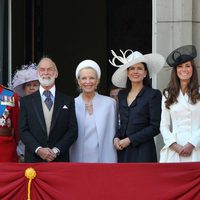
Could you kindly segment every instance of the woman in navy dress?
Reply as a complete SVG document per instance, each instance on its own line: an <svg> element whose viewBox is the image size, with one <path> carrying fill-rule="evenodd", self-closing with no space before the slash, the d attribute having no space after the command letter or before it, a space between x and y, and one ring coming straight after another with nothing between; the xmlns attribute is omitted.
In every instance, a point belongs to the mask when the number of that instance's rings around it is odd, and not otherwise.
<svg viewBox="0 0 200 200"><path fill-rule="evenodd" d="M151 88L151 82L150 77L155 74L161 69L164 64L164 57L159 54L150 54L142 55L141 52L128 50L123 53L121 50L122 56L118 56L112 51L114 57L111 64L118 67L115 63L116 58L123 63L115 72L112 77L112 82L116 87L125 88L118 93L119 107L120 117L121 123L120 128L116 134L114 140L114 145L118 152L118 162L156 162L157 160L156 149L154 141L154 137L160 133L159 128L160 124L161 112L161 93L159 90ZM131 53L127 58L126 55L130 51Z"/></svg>

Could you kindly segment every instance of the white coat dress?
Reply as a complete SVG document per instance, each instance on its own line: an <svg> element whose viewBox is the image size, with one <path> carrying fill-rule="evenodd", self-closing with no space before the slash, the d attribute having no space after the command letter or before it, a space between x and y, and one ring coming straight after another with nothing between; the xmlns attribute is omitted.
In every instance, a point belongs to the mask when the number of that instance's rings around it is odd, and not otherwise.
<svg viewBox="0 0 200 200"><path fill-rule="evenodd" d="M117 154L113 144L113 139L116 132L116 121L117 123L116 114L116 102L113 98L95 93L95 95L92 101L93 107L93 112L94 118L97 134L98 142L99 146L98 151L98 155L96 155L99 159L100 164L101 163L116 163L117 161ZM81 94L76 98L75 99L75 108L78 125L78 138L75 143L71 146L70 153L70 161L73 162L84 162L85 159L83 158L84 154L84 147L85 123L86 115L85 102L83 101L82 94Z"/></svg>
<svg viewBox="0 0 200 200"><path fill-rule="evenodd" d="M200 101L195 104L190 104L189 98L187 94L183 95L183 94L180 90L177 102L170 106L170 109L165 108L165 103L166 99L163 95L162 102L162 109L160 129L165 145L161 150L160 155L160 162L189 162L200 161ZM181 145L187 144L188 142L195 146L191 155L188 157L179 156L179 154L169 148L172 143L176 142Z"/></svg>

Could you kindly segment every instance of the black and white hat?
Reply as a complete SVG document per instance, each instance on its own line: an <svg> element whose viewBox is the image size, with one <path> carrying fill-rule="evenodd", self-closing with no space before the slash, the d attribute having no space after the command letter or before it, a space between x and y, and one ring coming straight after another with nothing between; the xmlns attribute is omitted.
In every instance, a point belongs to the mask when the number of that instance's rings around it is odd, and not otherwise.
<svg viewBox="0 0 200 200"><path fill-rule="evenodd" d="M184 45L186 46L182 46L176 49L169 54L169 56L168 56L166 61L168 65L172 67L176 67L176 66L186 62L189 61L193 60L197 55L196 49L194 45Z"/></svg>

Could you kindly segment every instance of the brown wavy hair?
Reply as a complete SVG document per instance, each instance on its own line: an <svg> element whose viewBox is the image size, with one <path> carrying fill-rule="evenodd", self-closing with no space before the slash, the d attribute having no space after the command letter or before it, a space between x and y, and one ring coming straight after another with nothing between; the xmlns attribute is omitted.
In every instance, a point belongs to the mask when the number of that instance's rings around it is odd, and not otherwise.
<svg viewBox="0 0 200 200"><path fill-rule="evenodd" d="M175 67L173 67L171 74L171 78L167 88L164 89L163 94L164 95L166 99L165 103L166 107L167 108L169 109L172 104L177 103L177 98L181 89L180 80L177 75L177 66ZM186 92L189 97L192 104L198 103L197 102L199 99L200 101L199 85L198 76L196 66L193 60L191 62L193 70L193 72L189 82L187 85L187 89Z"/></svg>

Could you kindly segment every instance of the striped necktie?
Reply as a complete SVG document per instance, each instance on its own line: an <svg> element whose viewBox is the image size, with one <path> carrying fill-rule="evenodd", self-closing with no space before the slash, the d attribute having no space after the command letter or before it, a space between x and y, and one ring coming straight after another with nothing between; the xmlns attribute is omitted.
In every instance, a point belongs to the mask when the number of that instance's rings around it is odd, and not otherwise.
<svg viewBox="0 0 200 200"><path fill-rule="evenodd" d="M46 98L45 101L44 101L49 111L50 111L53 104L53 102L51 98L51 92L48 90L46 90L42 93L44 94Z"/></svg>

